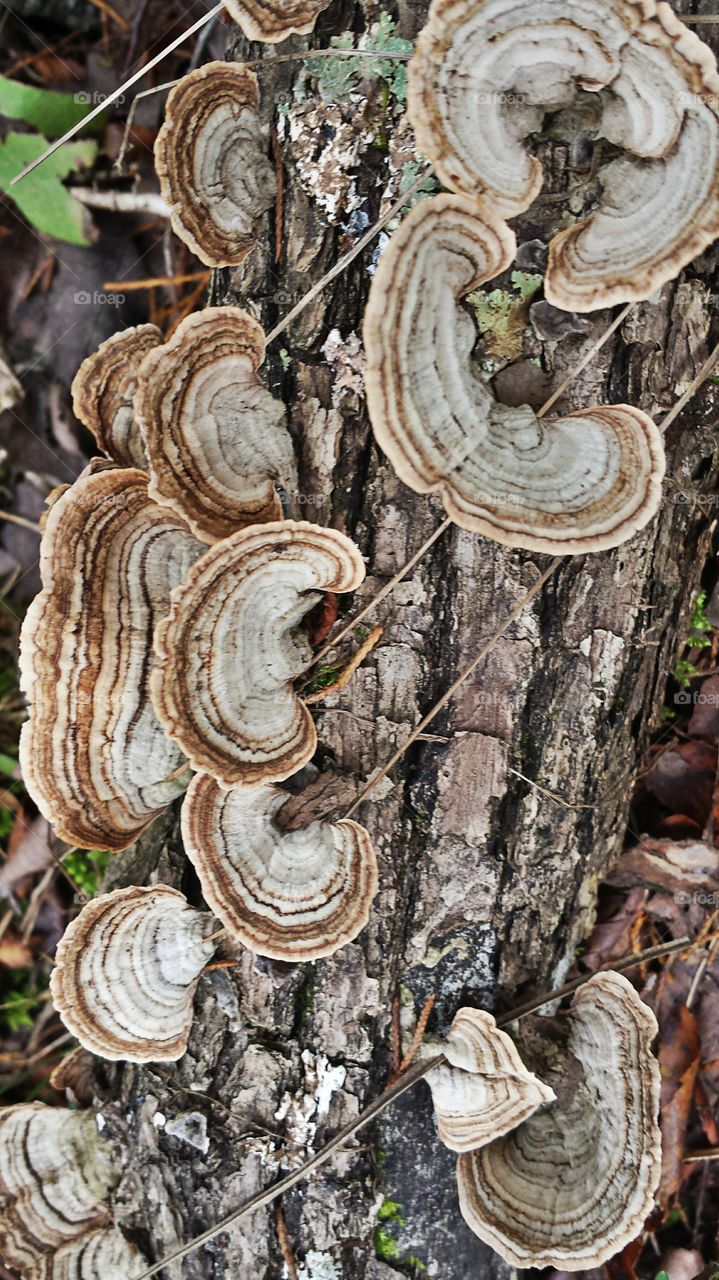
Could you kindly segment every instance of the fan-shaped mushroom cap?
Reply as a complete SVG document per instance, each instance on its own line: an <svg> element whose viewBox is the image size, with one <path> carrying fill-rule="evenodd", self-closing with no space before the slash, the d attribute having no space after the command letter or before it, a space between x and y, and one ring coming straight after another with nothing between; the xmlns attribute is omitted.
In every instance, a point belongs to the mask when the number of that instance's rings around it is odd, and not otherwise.
<svg viewBox="0 0 719 1280"><path fill-rule="evenodd" d="M555 1100L554 1092L525 1067L518 1051L510 1037L498 1028L491 1014L471 1008L458 1010L442 1052L447 1062L433 1069L426 1077L431 1089L440 1139L451 1149L459 1152L472 1151L497 1138L514 1128L543 1105Z"/></svg>
<svg viewBox="0 0 719 1280"><path fill-rule="evenodd" d="M130 1244L116 1227L109 1227L103 1230L91 1233L80 1240L59 1250L51 1262L49 1270L38 1273L37 1280L131 1280L145 1263L134 1245ZM34 1274L28 1280L35 1280Z"/></svg>
<svg viewBox="0 0 719 1280"><path fill-rule="evenodd" d="M123 466L144 468L147 464L144 443L134 415L132 402L136 387L137 370L148 352L163 342L163 334L154 324L145 324L115 333L81 364L72 384L73 406L76 416L92 432L100 447L115 461Z"/></svg>
<svg viewBox="0 0 719 1280"><path fill-rule="evenodd" d="M166 344L148 355L140 371L135 407L145 440L151 471L150 496L182 514L198 538L211 543L230 534L245 525L279 518L283 511L273 481L292 491L297 486L292 440L285 424L285 406L270 395L256 373L265 355L265 335L260 325L247 313L235 307L206 308L183 321Z"/></svg>
<svg viewBox="0 0 719 1280"><path fill-rule="evenodd" d="M256 242L255 221L274 203L275 175L265 153L265 144L259 117L259 92L256 77L241 64L212 62L184 76L168 96L165 121L155 142L155 160L162 196L170 207L172 227L178 236L208 267L240 264Z"/></svg>
<svg viewBox="0 0 719 1280"><path fill-rule="evenodd" d="M554 239L544 288L549 301L568 310L583 311L649 296L719 235L719 84L714 57L705 45L674 16L668 5L650 0L586 0L568 7L563 0L536 0L528 11L509 0L433 0L427 25L420 36L409 70L408 108L421 152L436 162L441 181L453 191L476 197L502 217L512 217L529 207L542 185L542 164L525 150L524 138L540 129L545 111L594 101L597 133L630 153L601 170L602 197L597 211Z"/></svg>
<svg viewBox="0 0 719 1280"><path fill-rule="evenodd" d="M570 1035L565 1056L544 1073L557 1093L557 1103L528 1117L518 1128L477 1151L459 1156L458 1182L461 1211L472 1230L511 1264L523 1268L551 1266L567 1272L599 1266L637 1236L650 1211L660 1174L661 1148L658 1115L660 1076L650 1045L657 1031L656 1019L623 975L602 972L580 989L572 1002Z"/></svg>
<svg viewBox="0 0 719 1280"><path fill-rule="evenodd" d="M110 1217L105 1202L114 1181L110 1149L99 1138L92 1113L52 1107L39 1103L27 1103L0 1109L0 1254L6 1265L33 1274L62 1247L107 1224Z"/></svg>
<svg viewBox="0 0 719 1280"><path fill-rule="evenodd" d="M659 507L665 455L660 434L648 415L627 405L596 406L560 419L541 419L527 406L515 408L497 403L470 360L476 334L472 321L458 303L460 297L507 266L512 259L515 238L506 226L463 197L443 195L419 202L403 222L378 262L365 315L364 337L367 354L366 395L374 433L400 478L417 492L439 492L448 515L461 527L486 535L506 545L559 554L601 550L618 545L646 525Z"/></svg>
<svg viewBox="0 0 719 1280"><path fill-rule="evenodd" d="M168 611L171 588L182 579L203 548L175 513L149 500L146 475L139 471L108 468L84 476L58 497L48 512L41 548L42 590L30 606L22 628L20 663L22 683L30 702L30 714L21 734L20 757L25 784L35 802L63 840L86 848L120 849L129 845L185 786L176 776L183 760L180 751L164 737L148 696L154 622Z"/></svg>
<svg viewBox="0 0 719 1280"><path fill-rule="evenodd" d="M181 807L184 849L196 869L207 904L235 938L256 953L291 962L314 960L327 956L354 939L366 925L377 886L377 861L367 829L348 819L332 823L317 820L301 830L283 831L274 820L289 794L271 785L223 790L209 774L196 774Z"/></svg>
<svg viewBox="0 0 719 1280"><path fill-rule="evenodd" d="M139 1062L177 1059L184 1054L192 1023L194 993L202 971L214 953L215 944L206 940L213 923L209 916L190 907L182 894L167 886L127 887L89 901L67 929L56 950L56 964L51 977L52 1000L65 1025L86 1049L107 1059Z"/></svg>
<svg viewBox="0 0 719 1280"><path fill-rule="evenodd" d="M364 579L365 566L356 545L342 533L305 522L285 521L250 527L213 546L193 567L183 583L173 591L171 612L154 634L158 662L151 679L151 691L157 715L169 736L181 746L195 770L209 771L223 787L283 780L298 770L314 755L317 738L312 716L295 692L292 682L309 667L313 652L299 624L326 591L343 592L356 589Z"/></svg>
<svg viewBox="0 0 719 1280"><path fill-rule="evenodd" d="M293 34L305 34L311 31L320 12L328 6L330 0L225 0L226 9L248 39L268 43L279 43Z"/></svg>

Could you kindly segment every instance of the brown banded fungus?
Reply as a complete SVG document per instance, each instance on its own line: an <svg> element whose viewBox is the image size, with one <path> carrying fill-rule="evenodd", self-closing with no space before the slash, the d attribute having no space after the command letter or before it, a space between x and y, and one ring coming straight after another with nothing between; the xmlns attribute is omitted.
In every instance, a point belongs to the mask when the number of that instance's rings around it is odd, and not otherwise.
<svg viewBox="0 0 719 1280"><path fill-rule="evenodd" d="M551 244L544 292L551 303L568 311L585 311L647 297L719 236L719 83L714 56L698 37L677 19L667 4L644 0L584 0L568 7L563 0L536 0L528 10L508 0L433 0L427 25L420 35L409 70L408 107L420 151L436 164L441 181L454 192L477 198L501 218L513 217L529 207L542 186L542 165L525 149L525 138L541 129L545 114L566 108L585 112L589 130L627 153L599 170L600 199L594 212L557 236Z"/></svg>
<svg viewBox="0 0 719 1280"><path fill-rule="evenodd" d="M146 1265L141 1256L116 1227L109 1227L92 1233L69 1245L64 1246L56 1253L48 1270L37 1272L37 1280L131 1280ZM27 1280L36 1280L32 1272Z"/></svg>
<svg viewBox="0 0 719 1280"><path fill-rule="evenodd" d="M185 1052L193 1018L193 996L202 971L215 952L215 944L207 940L214 924L211 917L190 907L183 895L168 886L127 887L91 900L68 927L57 948L56 964L51 977L52 1000L65 1025L87 1050L107 1059L140 1062L179 1059Z"/></svg>
<svg viewBox="0 0 719 1280"><path fill-rule="evenodd" d="M236 63L212 62L184 76L167 98L166 117L155 144L155 159L162 195L170 208L173 230L206 265L215 267L241 264L256 242L256 222L273 203L275 191L274 171L267 158L259 114L259 92L256 77L247 69Z"/></svg>
<svg viewBox="0 0 719 1280"><path fill-rule="evenodd" d="M114 1182L111 1152L97 1133L94 1115L88 1111L72 1111L29 1102L0 1109L0 1254L4 1263L28 1276L50 1280L64 1274L54 1267L54 1256L65 1247L70 1248L111 1223L106 1201Z"/></svg>
<svg viewBox="0 0 719 1280"><path fill-rule="evenodd" d="M571 1003L569 1035L565 1051L549 1056L542 1074L558 1096L554 1105L534 1113L515 1129L478 1150L459 1156L458 1183L461 1210L471 1229L511 1264L523 1268L554 1267L561 1271L587 1270L601 1265L637 1236L650 1212L660 1175L661 1145L658 1118L660 1075L650 1044L657 1032L656 1019L624 976L616 973L601 973L580 988Z"/></svg>
<svg viewBox="0 0 719 1280"><path fill-rule="evenodd" d="M514 238L507 225L464 197L443 195L421 201L400 225L378 263L365 315L364 336L367 355L366 394L374 434L401 479L418 493L439 492L448 515L459 526L512 546L557 554L596 551L616 546L645 526L659 507L665 454L659 432L646 413L626 405L595 406L559 419L540 419L529 406L511 407L498 403L470 358L477 335L471 317L460 305L461 297L508 266L513 256Z"/></svg>
<svg viewBox="0 0 719 1280"><path fill-rule="evenodd" d="M225 6L229 14L239 26L247 39L267 43L277 43L283 41L293 34L307 34L312 30L319 13L327 7L329 0L225 0Z"/></svg>
<svg viewBox="0 0 719 1280"><path fill-rule="evenodd" d="M271 396L256 373L265 356L265 335L260 325L245 312L235 307L207 308L183 320L166 344L149 354L141 367L134 407L143 432L151 470L150 496L178 511L201 541L212 543L247 525L280 518L283 508L274 486L275 480L292 492L297 484L292 441L285 422L286 407Z"/></svg>
<svg viewBox="0 0 719 1280"><path fill-rule="evenodd" d="M102 343L97 350L83 361L72 384L73 406L76 416L93 434L99 446L116 462L123 466L145 468L147 461L143 440L133 412L133 404L138 368L148 352L163 342L162 332L154 324L145 324L118 332Z"/></svg>
<svg viewBox="0 0 719 1280"><path fill-rule="evenodd" d="M148 499L146 475L138 470L107 468L85 475L58 497L48 512L41 548L42 590L30 606L22 628L20 662L22 685L30 704L29 718L21 733L20 758L26 788L61 839L84 848L121 849L132 843L168 803L183 791L185 783L178 776L184 757L165 737L152 708L148 690L155 622L168 611L171 588L181 581L203 548L178 516Z"/></svg>
<svg viewBox="0 0 719 1280"><path fill-rule="evenodd" d="M472 1151L513 1129L540 1107L555 1100L554 1092L526 1068L512 1039L498 1027L490 1013L465 1007L456 1014L446 1041L440 1046L446 1060L427 1075L432 1094L440 1139L451 1149L460 1152Z"/></svg>
<svg viewBox="0 0 719 1280"><path fill-rule="evenodd" d="M355 544L341 532L303 522L286 521L248 527L210 548L173 592L170 615L158 626L154 637L158 661L151 678L151 691L157 715L166 731L188 757L194 770L210 772L224 788L283 780L302 768L315 752L317 737L313 719L293 688L293 681L309 668L313 652L299 624L327 591L338 593L355 590L364 579L365 565Z"/></svg>
<svg viewBox="0 0 719 1280"><path fill-rule="evenodd" d="M308 961L327 956L354 939L366 925L377 886L377 860L367 830L351 820L313 822L299 830L283 831L275 820L289 796L273 785L223 790L209 774L195 775L182 806L183 845L199 876L205 900L230 933L253 952L290 962Z"/></svg>

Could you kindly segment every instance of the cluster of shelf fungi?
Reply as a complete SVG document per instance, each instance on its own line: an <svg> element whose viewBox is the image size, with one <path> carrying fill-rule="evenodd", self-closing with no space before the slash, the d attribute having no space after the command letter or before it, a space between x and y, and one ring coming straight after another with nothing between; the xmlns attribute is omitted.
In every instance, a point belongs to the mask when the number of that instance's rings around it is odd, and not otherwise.
<svg viewBox="0 0 719 1280"><path fill-rule="evenodd" d="M352 593L366 574L359 548L339 530L283 518L278 488L296 489L295 461L284 409L262 382L265 334L255 319L237 307L208 308L182 322L168 341L150 324L116 334L83 363L73 385L75 408L103 451L73 485L51 494L41 542L42 588L23 625L20 671L30 710L20 746L26 788L61 839L83 848L125 849L181 794L181 834L209 910L198 910L164 884L124 888L90 901L65 931L51 981L55 1008L85 1051L129 1062L177 1060L187 1048L196 985L223 932L257 954L291 962L322 959L355 938L367 923L377 885L377 860L368 830L348 818L284 830L282 783L311 760L318 742L312 715L294 687L315 658L302 622L326 592ZM623 151L601 171L601 201L589 217L560 233L550 245L544 294L556 306L579 313L649 296L719 235L719 79L712 54L663 4L648 0L536 0L529 12L511 0L434 0L409 67L408 111L419 145L447 191L421 199L395 230L373 277L364 325L367 406L377 442L413 491L438 493L452 522L509 546L562 555L614 548L644 527L658 509L664 468L662 436L649 416L630 405L595 405L557 420L500 404L472 366L475 331L461 299L512 264L516 242L506 220L529 208L542 184L542 168L524 145L549 111L578 102L594 112L595 132ZM584 984L561 1019L564 1040L542 1059L543 1018L511 1039L486 1011L460 1009L445 1042L426 1040L421 1052L444 1055L429 1074L440 1138L457 1153L460 1208L472 1230L512 1265L576 1270L599 1265L637 1236L651 1209L661 1164L654 1017L624 976L604 972ZM32 1104L0 1110L0 1249L5 1262L30 1280L133 1280L147 1264L111 1218L113 1166L92 1112ZM275 198L255 76L242 65L214 62L186 76L171 93L155 151L162 190L178 234L208 266L239 265L255 241L257 220ZM328 0L227 0L227 10L251 39L275 42L309 30Z"/></svg>

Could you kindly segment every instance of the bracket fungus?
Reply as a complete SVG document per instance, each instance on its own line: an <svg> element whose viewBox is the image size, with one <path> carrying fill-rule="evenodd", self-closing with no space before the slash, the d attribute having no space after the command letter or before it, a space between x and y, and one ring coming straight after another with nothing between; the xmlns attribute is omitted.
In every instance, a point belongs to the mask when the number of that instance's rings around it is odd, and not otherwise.
<svg viewBox="0 0 719 1280"><path fill-rule="evenodd" d="M138 368L149 351L164 342L159 328L151 323L122 330L103 342L97 350L83 361L72 383L73 408L78 419L91 431L100 447L120 466L146 468L147 459L142 436L133 411L133 398L135 394Z"/></svg>
<svg viewBox="0 0 719 1280"><path fill-rule="evenodd" d="M359 549L344 533L305 522L283 521L247 527L209 549L173 592L170 615L159 624L154 635L158 661L151 677L151 690L156 712L168 735L181 747L195 771L209 771L224 788L284 780L303 767L314 754L318 736L310 713L293 688L293 681L311 665L312 650L299 624L326 591L341 593L357 589L366 571Z"/></svg>
<svg viewBox="0 0 719 1280"><path fill-rule="evenodd" d="M450 1149L461 1152L474 1150L512 1130L541 1106L556 1100L554 1092L526 1068L512 1039L498 1027L491 1013L464 1007L456 1015L446 1041L440 1046L446 1061L427 1074L427 1081L431 1089L440 1138Z"/></svg>
<svg viewBox="0 0 719 1280"><path fill-rule="evenodd" d="M130 1280L145 1264L137 1249L127 1241L118 1228L110 1227L89 1234L73 1244L64 1246L54 1256L50 1269L38 1273L37 1280ZM36 1280L32 1273L27 1280Z"/></svg>
<svg viewBox="0 0 719 1280"><path fill-rule="evenodd" d="M183 756L165 737L153 710L148 691L154 623L168 611L171 587L180 582L203 548L175 513L150 501L144 472L109 467L84 475L57 498L47 514L40 559L43 588L27 612L21 635L20 667L22 684L30 704L29 718L21 733L20 760L27 790L61 839L84 848L121 849L130 844L186 785L177 776Z"/></svg>
<svg viewBox="0 0 719 1280"><path fill-rule="evenodd" d="M377 886L377 861L367 830L351 820L315 821L300 830L283 831L275 820L289 794L271 785L223 790L209 774L195 775L182 806L183 846L198 874L205 900L233 937L258 954L290 962L311 961L327 956L354 939L366 925Z"/></svg>
<svg viewBox="0 0 719 1280"><path fill-rule="evenodd" d="M275 196L275 174L267 156L259 115L259 92L256 76L241 64L213 61L183 77L167 98L166 117L155 144L155 162L163 198L170 207L173 230L205 265L215 267L241 264L256 242L255 223L272 204Z"/></svg>
<svg viewBox="0 0 719 1280"><path fill-rule="evenodd" d="M508 1134L458 1159L458 1185L461 1211L471 1229L512 1265L523 1268L554 1267L561 1271L587 1270L601 1265L637 1236L651 1210L661 1168L661 1143L658 1122L660 1074L650 1046L657 1032L656 1019L624 976L612 972L598 974L578 990L572 1002L566 1051L549 1058L543 1075L556 1091L557 1102L533 1114Z"/></svg>
<svg viewBox="0 0 719 1280"><path fill-rule="evenodd" d="M312 30L320 12L328 6L330 0L225 0L225 6L229 14L238 24L247 39L267 43L277 43L283 41L293 34L307 34Z"/></svg>
<svg viewBox="0 0 719 1280"><path fill-rule="evenodd" d="M72 1111L39 1103L25 1103L0 1109L0 1254L4 1263L30 1276L45 1279L63 1274L52 1266L54 1254L109 1226L110 1217L106 1201L114 1181L110 1150L97 1133L94 1115L88 1111Z"/></svg>
<svg viewBox="0 0 719 1280"><path fill-rule="evenodd" d="M367 356L366 394L374 435L401 479L418 493L439 492L448 515L459 526L512 546L556 554L596 551L616 546L645 526L659 507L665 453L659 431L646 413L626 405L595 406L559 419L540 419L529 406L511 407L497 403L470 360L476 334L472 320L459 303L463 295L508 266L512 259L515 239L506 225L463 196L443 195L420 201L401 224L380 259L370 291L363 329Z"/></svg>
<svg viewBox="0 0 719 1280"><path fill-rule="evenodd" d="M66 930L57 947L56 964L50 979L53 1002L67 1028L87 1050L107 1059L140 1062L179 1059L185 1052L193 1018L193 996L202 971L215 952L215 944L206 939L214 923L209 915L191 908L182 894L166 885L124 888L90 900Z"/></svg>
<svg viewBox="0 0 719 1280"><path fill-rule="evenodd" d="M296 489L296 469L291 437L285 423L286 407L271 396L256 373L265 356L265 335L259 323L237 307L209 307L183 320L167 343L148 355L140 371L134 407L143 432L151 469L150 496L178 511L201 541L212 543L236 531L238 527L280 518L283 508L273 483L278 480L289 491Z"/></svg>
<svg viewBox="0 0 719 1280"><path fill-rule="evenodd" d="M408 108L420 151L435 163L441 181L454 192L477 198L499 217L513 217L530 207L542 184L542 163L525 150L525 138L541 129L545 113L568 107L591 110L594 133L627 153L599 171L601 193L597 209L556 237L551 245L544 292L551 303L568 311L586 311L647 297L719 236L719 83L714 56L703 42L677 19L667 4L646 0L585 0L568 8L564 0L536 0L529 11L506 0L433 0L427 24L421 33L409 69Z"/></svg>

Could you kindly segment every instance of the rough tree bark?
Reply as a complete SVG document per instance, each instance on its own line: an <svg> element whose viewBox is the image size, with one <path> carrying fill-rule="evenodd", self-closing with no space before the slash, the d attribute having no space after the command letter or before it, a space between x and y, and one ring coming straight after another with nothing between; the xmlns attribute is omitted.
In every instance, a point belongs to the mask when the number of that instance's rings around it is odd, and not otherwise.
<svg viewBox="0 0 719 1280"><path fill-rule="evenodd" d="M592 919L597 884L621 851L633 772L649 735L708 544L708 503L685 498L713 493L719 472L713 384L707 384L669 431L666 500L649 530L615 552L566 562L433 728L438 737L420 742L360 811L381 856L381 886L370 926L355 944L317 965L287 966L244 955L235 967L208 973L199 986L190 1051L180 1063L162 1069L96 1065L97 1103L125 1168L115 1202L119 1218L153 1260L194 1235L314 1150L384 1086L388 1072L392 1002L397 996L408 1027L431 991L437 1000L431 1028L442 1033L462 1001L499 1010L560 980ZM378 610L384 638L347 689L318 710L320 781L308 770L315 812L338 814L522 596L548 561L453 529ZM509 1270L464 1227L457 1208L452 1157L437 1141L426 1087L421 1083L349 1152L287 1197L283 1209L302 1280L391 1280L396 1270L454 1280L505 1276ZM361 319L373 256L369 250L276 343L267 365L271 386L287 403L300 464L301 490L293 511L351 533L368 557L367 600L412 553L443 518L439 505L403 488L372 442L361 393ZM212 300L248 305L269 327L336 259L397 189L399 170L412 153L406 122L375 81L339 107L292 95L301 64L284 64L261 74L265 113L284 101L274 145L284 188L281 213L267 218L265 242L243 270L218 272ZM631 316L562 400L561 408L626 399L660 417L690 381L709 350L710 304L717 281L717 255L710 252ZM280 1280L284 1271L273 1215L264 1210L164 1274L166 1278ZM518 243L549 235L592 194L592 174L571 168L567 144L550 137L540 142L548 174L542 199L518 224ZM111 884L163 879L200 899L171 814L138 847L112 860ZM606 311L592 317L587 332L544 342L525 329L520 374L536 377L537 358L555 386L612 318ZM384 3L335 0L318 24L313 44L376 19ZM375 1257L375 1214L383 1199L399 1202L402 1220L384 1224L397 1241L397 1261ZM403 36L413 38L426 16L426 0L406 0L393 10ZM230 55L247 57L249 46L236 41Z"/></svg>

